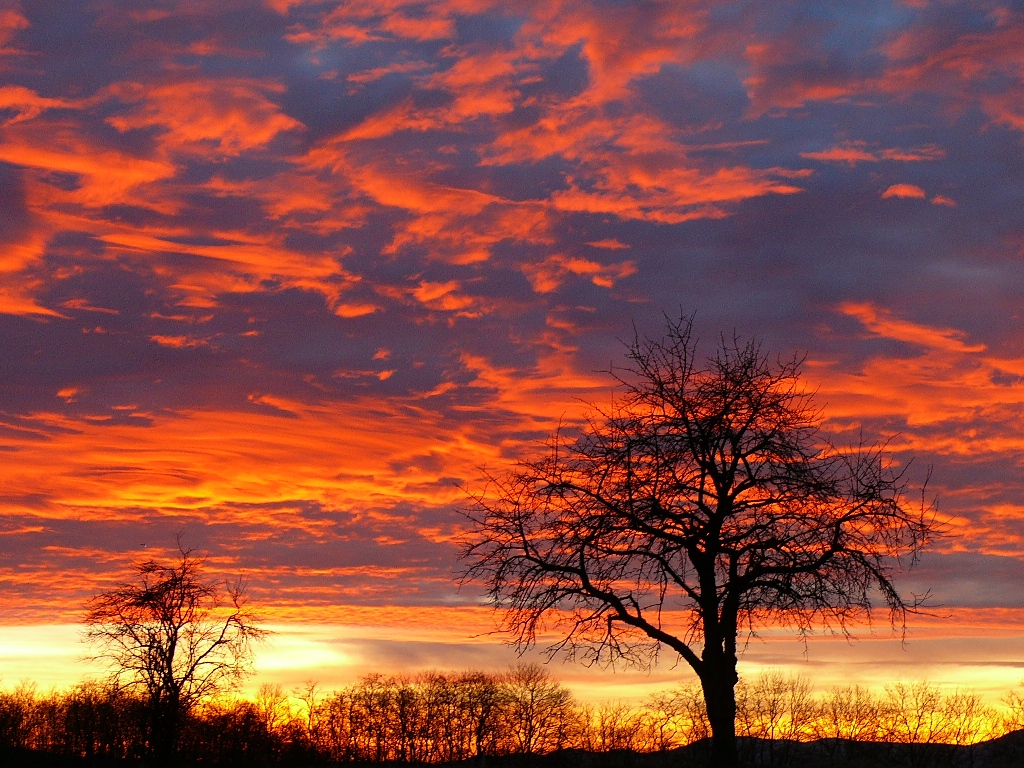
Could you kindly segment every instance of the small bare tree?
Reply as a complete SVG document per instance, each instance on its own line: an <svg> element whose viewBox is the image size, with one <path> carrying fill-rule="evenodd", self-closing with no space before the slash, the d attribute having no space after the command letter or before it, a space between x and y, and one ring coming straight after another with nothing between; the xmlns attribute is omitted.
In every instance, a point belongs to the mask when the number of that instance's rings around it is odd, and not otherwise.
<svg viewBox="0 0 1024 768"><path fill-rule="evenodd" d="M669 321L664 340L636 339L628 351L632 366L616 376L625 394L611 409L592 418L574 441L556 433L547 456L494 478L467 514L474 526L465 553L465 578L484 582L495 605L504 609L504 627L521 647L533 644L542 631L561 633L549 652L565 651L590 663L615 659L648 664L664 645L691 665L701 682L712 732L713 764L732 767L737 761L735 732L738 635L766 621L788 621L804 632L822 624L843 632L850 617L870 611L877 598L887 606L895 626L919 604L901 595L892 579L901 566L911 564L935 531L931 507L906 503L904 475L877 445L838 450L820 433L821 414L799 381L799 359L773 363L756 342L723 341L714 357L701 367L689 320Z"/></svg>
<svg viewBox="0 0 1024 768"><path fill-rule="evenodd" d="M527 664L513 667L504 678L503 682L505 727L511 739L513 752L529 755L554 751L568 745L575 721L576 709L571 692L554 680L544 668L536 664Z"/></svg>
<svg viewBox="0 0 1024 768"><path fill-rule="evenodd" d="M268 633L256 626L256 619L247 607L242 581L220 587L203 579L201 559L179 545L179 559L170 565L150 560L135 565L136 579L92 598L85 619L85 639L99 648L93 659L107 663L114 684L143 695L149 707L148 746L154 759L166 763L173 761L183 717L201 700L222 689L235 685L251 668L253 644Z"/></svg>

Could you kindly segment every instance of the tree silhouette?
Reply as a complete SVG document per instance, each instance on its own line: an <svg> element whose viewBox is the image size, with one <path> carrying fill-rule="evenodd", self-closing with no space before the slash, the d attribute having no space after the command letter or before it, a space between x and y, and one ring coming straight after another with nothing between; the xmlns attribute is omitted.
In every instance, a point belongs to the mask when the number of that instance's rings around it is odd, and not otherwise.
<svg viewBox="0 0 1024 768"><path fill-rule="evenodd" d="M87 640L100 648L95 658L108 664L113 684L143 696L148 706L148 749L157 762L172 763L183 719L201 699L236 683L250 670L253 642L265 637L266 631L257 627L253 614L247 609L242 582L222 588L203 579L202 560L180 545L178 562L166 565L150 559L135 566L136 580L93 597L85 619Z"/></svg>
<svg viewBox="0 0 1024 768"><path fill-rule="evenodd" d="M608 412L597 412L572 441L557 432L544 459L523 462L505 476L495 477L467 512L472 524L463 579L483 581L494 604L504 610L504 627L521 648L533 644L541 632L559 632L549 653L564 651L589 663L617 660L647 664L666 646L691 665L701 682L712 732L713 765L736 765L735 729L738 637L768 620L788 622L804 632L821 625L844 632L851 616L868 613L878 599L887 606L894 626L919 606L916 598L903 598L892 581L897 570L914 562L919 550L937 530L930 505L906 503L904 472L888 460L883 447L861 445L845 451L834 447L820 431L821 415L799 380L800 359L773 362L757 342L722 341L713 357L700 367L690 320L670 321L663 340L635 339L627 352L632 366L614 375L625 394Z"/></svg>

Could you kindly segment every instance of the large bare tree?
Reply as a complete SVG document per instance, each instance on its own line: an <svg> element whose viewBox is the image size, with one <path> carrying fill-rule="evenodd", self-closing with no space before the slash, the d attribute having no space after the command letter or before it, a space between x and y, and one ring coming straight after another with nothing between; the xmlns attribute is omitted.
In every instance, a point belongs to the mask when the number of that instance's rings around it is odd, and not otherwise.
<svg viewBox="0 0 1024 768"><path fill-rule="evenodd" d="M687 662L701 682L712 732L713 765L736 765L735 698L738 638L766 622L786 622L804 632L819 626L845 632L850 619L885 604L894 628L920 605L916 597L903 597L893 580L898 571L911 564L936 530L933 511L926 502L908 503L904 471L878 446L835 447L821 432L822 417L799 378L800 359L774 361L757 342L722 341L713 357L702 364L689 320L669 321L663 340L637 338L629 349L630 366L614 374L624 393L611 408L592 417L573 440L556 433L543 459L523 462L504 476L493 477L468 512L473 530L467 543L465 579L484 582L494 603L504 610L504 627L520 647L532 645L541 633L556 633L550 653L562 651L591 663L616 659L648 664L665 646Z"/></svg>
<svg viewBox="0 0 1024 768"><path fill-rule="evenodd" d="M177 562L165 563L148 560L135 565L136 579L93 597L85 619L87 640L99 648L95 658L108 664L113 683L144 696L149 709L148 744L153 757L161 763L173 762L183 717L204 698L238 682L251 668L253 643L266 635L247 606L242 582L220 586L203 578L202 560L179 544Z"/></svg>

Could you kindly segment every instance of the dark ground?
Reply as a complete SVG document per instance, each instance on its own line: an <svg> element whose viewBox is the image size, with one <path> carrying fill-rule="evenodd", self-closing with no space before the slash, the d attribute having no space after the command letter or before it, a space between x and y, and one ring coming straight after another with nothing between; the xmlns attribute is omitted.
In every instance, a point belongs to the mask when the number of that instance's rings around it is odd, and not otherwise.
<svg viewBox="0 0 1024 768"><path fill-rule="evenodd" d="M807 743L740 739L744 768L1024 768L1024 731L1018 731L998 739L969 746L929 744L910 745L830 740ZM709 761L707 743L701 742L684 748L658 753L610 752L598 753L569 750L538 756L520 755L480 758L431 768L588 768L715 768ZM147 763L59 756L27 750L0 749L0 768L144 768ZM356 764L265 763L240 760L183 764L180 768L203 768L208 765L225 768L326 768L330 765L352 765ZM409 764L387 763L388 768L408 768Z"/></svg>

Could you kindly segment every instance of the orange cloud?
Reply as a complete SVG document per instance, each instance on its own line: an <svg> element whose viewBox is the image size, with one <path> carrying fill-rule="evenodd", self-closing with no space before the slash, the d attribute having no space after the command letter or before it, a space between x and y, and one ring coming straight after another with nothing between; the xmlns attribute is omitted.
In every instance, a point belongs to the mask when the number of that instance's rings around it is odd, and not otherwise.
<svg viewBox="0 0 1024 768"><path fill-rule="evenodd" d="M789 110L799 108L812 101L831 101L847 97L865 89L867 85L854 74L844 70L836 71L827 65L827 54L814 48L808 41L815 39L808 29L798 28L777 37L748 44L744 52L752 73L743 82L750 100L749 113L751 117L758 117L774 110Z"/></svg>
<svg viewBox="0 0 1024 768"><path fill-rule="evenodd" d="M913 198L922 199L926 198L926 194L921 187L907 183L898 183L888 187L881 195L883 199L896 197L897 198Z"/></svg>
<svg viewBox="0 0 1024 768"><path fill-rule="evenodd" d="M222 242L215 245L198 245L179 242L174 230L139 231L135 229L122 228L100 236L100 240L108 244L113 252L136 256L142 254L165 255L185 253L201 257L206 267L179 268L169 265L162 271L172 279L172 288L180 294L183 305L196 306L216 306L216 294L227 292L255 290L263 279L281 280L283 286L303 288L323 294L331 306L341 303L345 293L358 279L341 268L336 257L326 253L307 253L288 248L282 235L277 233L258 235L242 231L221 231L210 233Z"/></svg>
<svg viewBox="0 0 1024 768"><path fill-rule="evenodd" d="M1021 102L1021 97L1024 93L1024 86L1014 91L997 95L990 95L982 97L981 102L986 113L997 123L1018 131L1024 131L1024 106Z"/></svg>
<svg viewBox="0 0 1024 768"><path fill-rule="evenodd" d="M463 493L449 478L475 479L480 463L501 463L535 429L551 430L558 421L581 410L571 395L608 387L604 377L574 371L571 350L551 349L540 357L534 370L497 368L480 357L464 356L468 392L488 394L485 399L463 404L451 415L429 406L430 399L444 393L427 392L385 400L373 395L346 402L312 405L267 392L253 392L248 399L258 410L246 412L203 410L155 413L138 412L132 404L123 405L152 426L130 426L99 417L73 418L40 412L5 433L4 442L11 450L5 475L5 494L14 499L45 489L45 502L17 513L46 526L46 520L72 519L90 523L132 524L140 515L176 517L240 527L239 535L279 535L290 530L320 538L329 519L304 513L307 501L352 521L385 522L392 537L403 537L403 527L416 525L396 517L395 506L404 503L434 507L462 501ZM418 287L423 301L441 301L455 290L425 283ZM450 524L435 524L427 534L436 540L451 540ZM157 343L188 347L194 339L158 336ZM60 393L67 400L79 396L79 387L69 387Z"/></svg>
<svg viewBox="0 0 1024 768"><path fill-rule="evenodd" d="M453 46L445 50L445 58L455 59L453 64L437 72L417 78L417 84L426 90L450 95L449 103L442 107L425 109L408 99L391 109L371 116L347 132L345 137L350 141L380 139L401 131L414 131L421 132L451 126L465 126L467 122L487 117L492 118L512 112L521 100L521 95L514 83L524 75L520 52L461 50Z"/></svg>
<svg viewBox="0 0 1024 768"><path fill-rule="evenodd" d="M1014 558L1024 544L1024 529L1020 529L1021 509L1006 497L1016 491L1007 488L1006 479L984 469L952 483L942 475L992 463L1013 466L1024 450L1024 358L995 354L987 345L970 342L960 330L916 323L869 304L842 304L840 312L858 320L868 337L906 343L907 348L878 351L852 366L820 361L808 363L807 376L825 407L829 430L855 442L864 430L890 439L887 447L898 454L924 456L944 463L944 471L936 473L940 508L952 536L936 544L935 552L982 553Z"/></svg>
<svg viewBox="0 0 1024 768"><path fill-rule="evenodd" d="M0 160L28 168L74 175L79 183L78 188L67 192L51 188L48 193L54 199L63 199L85 207L99 207L117 204L157 204L147 193L139 194L139 188L170 178L176 173L175 166L166 161L135 156L118 150L92 144L79 133L73 123L63 122L41 125L37 119L30 124L22 123L9 127L0 136Z"/></svg>
<svg viewBox="0 0 1024 768"><path fill-rule="evenodd" d="M194 80L158 85L129 82L111 85L108 93L124 102L138 105L127 112L109 117L107 122L122 132L151 127L160 129L161 144L170 151L204 152L211 151L228 156L263 147L280 133L300 128L302 124L281 112L280 108L267 98L267 94L281 94L284 89L279 84L267 81L235 78L212 80Z"/></svg>
<svg viewBox="0 0 1024 768"><path fill-rule="evenodd" d="M858 320L873 334L882 337L911 343L927 348L962 353L985 352L985 345L968 345L963 340L966 334L954 329L937 329L913 323L896 317L888 311L881 310L871 304L845 303L839 307L841 312Z"/></svg>
<svg viewBox="0 0 1024 768"><path fill-rule="evenodd" d="M13 53L17 52L7 48L7 46L19 32L30 27L29 21L18 11L11 8L0 9L0 55Z"/></svg>
<svg viewBox="0 0 1024 768"><path fill-rule="evenodd" d="M372 314L382 309L378 306L371 303L356 303L340 302L333 308L334 314L340 317L347 318L354 318Z"/></svg>
<svg viewBox="0 0 1024 768"><path fill-rule="evenodd" d="M522 269L530 281L534 291L538 293L548 293L557 289L569 275L573 275L589 277L594 284L606 288L612 288L617 281L636 273L636 267L632 261L628 261L605 265L587 259L556 254L539 263L523 265Z"/></svg>
<svg viewBox="0 0 1024 768"><path fill-rule="evenodd" d="M177 335L173 336L163 335L150 335L150 340L162 346L174 348L187 348L208 345L207 340L184 335Z"/></svg>
<svg viewBox="0 0 1024 768"><path fill-rule="evenodd" d="M628 249L630 246L621 242L615 238L602 239L604 240L587 242L586 244L592 247L612 250L623 249Z"/></svg>
<svg viewBox="0 0 1024 768"><path fill-rule="evenodd" d="M70 101L39 96L36 92L22 86L6 85L8 86L0 86L0 109L9 110L15 112L14 116L7 119L3 125L7 125L33 119L45 111L51 109L69 108L73 109L80 108L81 103L77 101Z"/></svg>
<svg viewBox="0 0 1024 768"><path fill-rule="evenodd" d="M993 122L1018 130L1024 130L1020 107L1024 93L1024 74L1020 62L1020 52L1024 45L1024 18L1018 13L992 11L990 18L995 22L990 29L951 36L937 33L937 29L925 24L917 25L895 37L882 50L892 63L877 86L882 90L894 93L906 93L912 90L937 93L959 105L978 104Z"/></svg>
<svg viewBox="0 0 1024 768"><path fill-rule="evenodd" d="M563 1L536 3L520 34L521 39L536 39L541 49L561 52L579 45L588 66L589 86L580 101L595 106L624 96L633 82L642 77L653 74L668 64L690 62L700 57L701 45L695 38L707 25L708 8L698 2L654 3L641 11L631 5L594 7L589 4Z"/></svg>
<svg viewBox="0 0 1024 768"><path fill-rule="evenodd" d="M935 35L935 28L922 23L898 35L884 46L884 54L900 67L889 74L891 78L900 77L923 84L934 84L951 76L966 80L979 80L994 72L1012 71L1019 67L1019 54L1024 36L1024 20L1018 14L994 25L991 29L950 37Z"/></svg>
<svg viewBox="0 0 1024 768"><path fill-rule="evenodd" d="M883 41L875 50L888 60L881 70L855 60L838 64L829 50L819 47L825 25L805 21L779 33L746 45L745 55L752 71L744 82L751 102L750 115L756 117L777 110L793 110L815 101L848 101L879 96L903 99L916 92L938 95L956 113L978 106L993 122L1024 131L1019 105L1024 101L1024 88L1019 53L1024 44L1024 17L1006 9L995 8L988 13L991 28L949 31L959 23L932 13L917 13L908 28ZM844 145L808 156L817 159L856 163L871 161L870 153L855 146ZM927 2L906 3L924 11Z"/></svg>
<svg viewBox="0 0 1024 768"><path fill-rule="evenodd" d="M429 477L409 470L398 474L387 468L404 457L436 446L442 450L453 434L451 427L430 432L424 425L394 421L385 435L375 426L384 414L378 402L359 416L355 409L345 414L263 395L258 402L271 405L270 413L298 413L297 420L250 413L191 413L159 418L153 427L90 426L40 414L34 422L40 427L65 425L73 428L54 440L19 444L17 468L12 467L10 493L16 494L47 486L56 502L38 513L43 516L74 517L81 520L122 519L132 509L195 511L222 505L275 502L299 499L314 500L333 508L375 506L387 499L415 498L436 503L437 499L414 489ZM58 481L46 480L44 465L32 466L51 451L60 452L64 469ZM131 445L131 461L110 461ZM296 517L291 523L277 518L274 525L306 525ZM203 424L201 439L196 431L197 420ZM308 447L296 453L300 444Z"/></svg>
<svg viewBox="0 0 1024 768"><path fill-rule="evenodd" d="M538 243L550 242L550 212L542 201L513 201L482 191L439 184L430 180L428 170L414 172L383 159L363 159L347 149L345 141L331 141L311 150L302 163L312 171L329 171L336 177L343 177L354 191L378 204L408 212L409 218L396 225L393 239L384 249L385 254L395 254L413 246L424 246L432 258L456 264L468 264L488 260L493 246L504 240Z"/></svg>
<svg viewBox="0 0 1024 768"><path fill-rule="evenodd" d="M454 13L482 12L496 3L485 0L462 0L456 3L417 3L406 0L386 0L379 2L358 0L338 6L314 25L295 27L286 38L294 43L313 45L317 50L336 40L344 40L356 44L396 38L415 41L446 40L456 36ZM291 6L301 4L301 0L273 0L274 8L283 13Z"/></svg>
<svg viewBox="0 0 1024 768"><path fill-rule="evenodd" d="M969 344L964 333L952 328L937 328L908 321L869 304L848 303L839 308L843 314L857 319L871 336L912 344L913 351L897 356L874 355L855 370L844 371L818 363L808 369L828 406L828 414L839 424L858 425L869 419L888 419L908 426L898 442L904 449L925 450L934 454L975 455L1024 450L1024 378L1024 360L996 356L983 344Z"/></svg>
<svg viewBox="0 0 1024 768"><path fill-rule="evenodd" d="M658 4L644 14L628 8L598 14L575 3L558 3L533 6L512 51L480 51L449 46L443 55L457 59L451 66L416 80L421 87L451 95L444 106L424 110L411 99L371 116L345 133L345 142L373 142L404 131L425 132L506 114L522 104L521 85L538 61L555 57L579 44L589 67L587 90L568 101L544 100L536 104L543 116L528 127L504 129L481 151L486 166L531 162L558 155L577 164L570 189L554 192L549 201L554 209L566 212L611 213L623 218L677 223L695 218L727 216L725 205L766 194L797 192L800 188L774 179L782 169L763 171L739 167L701 168L691 161L672 129L654 118L637 116L613 121L600 110L607 102L627 96L631 84L669 64L690 61L697 53L692 40L704 28L706 11L699 5ZM372 15L365 6L337 8L332 17L367 21ZM414 229L436 236L447 224L425 218ZM403 169L400 180L392 177L384 190L408 184L408 169ZM398 241L419 242L416 234Z"/></svg>
<svg viewBox="0 0 1024 768"><path fill-rule="evenodd" d="M436 282L422 281L410 291L414 298L429 308L445 311L455 311L464 312L474 306L477 302L471 297L460 294L461 285L459 281L452 280L445 282Z"/></svg>
<svg viewBox="0 0 1024 768"><path fill-rule="evenodd" d="M778 176L791 177L793 172L776 169L752 169L740 165L705 168L691 160L687 146L675 140L674 130L655 118L640 115L617 121L592 114L577 103L553 112L548 119L505 133L494 142L485 163L498 165L515 162L536 162L556 154L579 164L579 181L576 175L567 177L571 187L554 192L550 199L556 210L612 214L621 218L677 223L698 218L719 218L729 215L728 205L768 194L790 194L801 191L800 187L776 180Z"/></svg>
<svg viewBox="0 0 1024 768"><path fill-rule="evenodd" d="M928 145L907 150L901 149L882 149L876 150L869 148L865 141L852 141L825 150L813 152L801 152L799 156L811 159L835 162L843 162L852 166L860 162L879 162L885 160L906 162L929 161L939 160L945 157L945 150L935 145Z"/></svg>
<svg viewBox="0 0 1024 768"><path fill-rule="evenodd" d="M564 211L612 214L620 218L646 220L668 223L679 223L697 218L720 218L729 214L724 205L767 194L793 194L801 191L800 187L771 180L768 176L742 167L719 169L707 175L696 169L666 168L655 171L645 168L621 167L608 169L607 178L593 191L574 186L567 190L555 192L552 197L555 207ZM637 188L629 182L635 179L643 184L644 195L625 191Z"/></svg>
<svg viewBox="0 0 1024 768"><path fill-rule="evenodd" d="M327 234L363 226L371 208L353 196L351 187L338 178L327 179L313 172L293 170L289 168L275 174L271 180L229 180L222 176L213 176L202 188L218 198L234 198L248 204L258 201L267 217L280 221L284 225L301 230Z"/></svg>
<svg viewBox="0 0 1024 768"><path fill-rule="evenodd" d="M349 82L362 84L372 82L378 80L386 75L421 71L430 68L431 65L424 61L417 61L413 62L409 62L390 64L386 66L378 67L347 75L345 79Z"/></svg>

